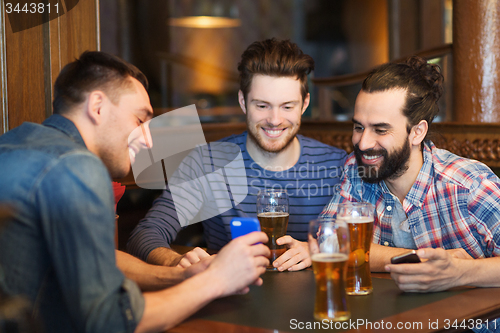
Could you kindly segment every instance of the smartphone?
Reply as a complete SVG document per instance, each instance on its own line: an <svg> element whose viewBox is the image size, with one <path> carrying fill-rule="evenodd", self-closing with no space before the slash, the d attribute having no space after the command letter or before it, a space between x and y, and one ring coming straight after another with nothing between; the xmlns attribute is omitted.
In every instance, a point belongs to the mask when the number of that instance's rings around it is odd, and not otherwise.
<svg viewBox="0 0 500 333"><path fill-rule="evenodd" d="M239 217L237 218L233 218L230 223L230 227L232 238L234 239L240 236L242 236L255 231L261 231L260 224L257 218L249 217Z"/></svg>
<svg viewBox="0 0 500 333"><path fill-rule="evenodd" d="M411 250L411 251L395 256L391 258L391 262L392 264L409 263L419 263L421 262L415 250Z"/></svg>

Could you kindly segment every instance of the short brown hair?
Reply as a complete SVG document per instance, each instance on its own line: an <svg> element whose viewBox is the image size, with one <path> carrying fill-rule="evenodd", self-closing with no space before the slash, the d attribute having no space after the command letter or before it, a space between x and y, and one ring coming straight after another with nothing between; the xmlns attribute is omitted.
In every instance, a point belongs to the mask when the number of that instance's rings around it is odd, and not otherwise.
<svg viewBox="0 0 500 333"><path fill-rule="evenodd" d="M122 90L130 89L133 85L129 78L135 78L148 90L148 82L144 74L134 66L113 55L102 52L94 51L86 51L77 59L64 67L57 78L54 87L53 114L63 114L68 112L76 105L82 103L85 99L85 94L98 89L104 91L110 98L113 103L117 103L118 99L121 95Z"/></svg>
<svg viewBox="0 0 500 333"><path fill-rule="evenodd" d="M427 63L426 59L416 56L412 56L402 63L390 63L382 65L371 72L362 84L362 90L368 93L393 89L402 89L406 91L406 101L402 111L408 120L407 130L409 134L412 127L424 120L430 125L439 112L438 101L443 92L443 84L444 78L438 65Z"/></svg>
<svg viewBox="0 0 500 333"><path fill-rule="evenodd" d="M240 76L240 88L246 100L252 81L254 75L258 74L279 77L293 77L298 79L301 84L301 92L303 101L308 93L308 87L307 76L314 68L314 60L308 55L304 54L300 48L294 43L289 40L284 40L280 41L274 38L252 43L243 53L238 68Z"/></svg>

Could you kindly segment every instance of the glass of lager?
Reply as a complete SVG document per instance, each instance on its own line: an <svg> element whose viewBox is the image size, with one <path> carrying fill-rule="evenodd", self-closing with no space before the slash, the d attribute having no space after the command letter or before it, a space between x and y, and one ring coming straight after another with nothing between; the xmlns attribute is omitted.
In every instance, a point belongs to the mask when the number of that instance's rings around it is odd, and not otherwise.
<svg viewBox="0 0 500 333"><path fill-rule="evenodd" d="M351 251L349 255L347 277L347 284L346 291L348 295L369 295L373 290L369 262L369 253L373 235L374 210L374 206L369 203L359 202L349 202L338 205L337 216L337 222L342 221L348 224Z"/></svg>
<svg viewBox="0 0 500 333"><path fill-rule="evenodd" d="M270 266L266 267L270 270L278 270L271 264L286 251L286 247L283 245L277 245L276 240L286 234L289 217L289 200L287 192L283 190L265 189L259 191L257 195L257 216L260 223L261 229L268 236L269 240L267 244L271 252L270 261Z"/></svg>
<svg viewBox="0 0 500 333"><path fill-rule="evenodd" d="M347 302L346 295L346 285L347 263L350 251L349 248L349 234L347 224L341 221L337 224L334 218L320 218L315 220L310 221L309 226L308 242L316 283L316 292L314 314L314 318L319 321L325 320L340 321L344 321L350 319L350 313Z"/></svg>

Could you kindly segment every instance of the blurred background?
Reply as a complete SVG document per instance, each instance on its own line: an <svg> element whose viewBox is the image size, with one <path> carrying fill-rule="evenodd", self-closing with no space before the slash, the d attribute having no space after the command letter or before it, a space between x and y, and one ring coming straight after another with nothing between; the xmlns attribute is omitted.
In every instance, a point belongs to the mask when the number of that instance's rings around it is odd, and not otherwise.
<svg viewBox="0 0 500 333"><path fill-rule="evenodd" d="M150 94L155 113L160 114L170 109L196 104L202 122L232 122L245 120L237 104L238 79L237 66L241 54L252 42L269 38L289 39L297 43L304 52L312 56L316 63L316 68L310 79L326 78L366 71L382 63L410 55L420 50L441 46L452 41L452 0L208 0L100 0L101 49L119 56L137 65L146 75L151 83ZM320 89L314 82L311 86L312 102L305 115L306 119L350 120L354 101L360 87L358 82L343 85L327 91L327 110L320 110ZM439 120L451 120L444 107Z"/></svg>

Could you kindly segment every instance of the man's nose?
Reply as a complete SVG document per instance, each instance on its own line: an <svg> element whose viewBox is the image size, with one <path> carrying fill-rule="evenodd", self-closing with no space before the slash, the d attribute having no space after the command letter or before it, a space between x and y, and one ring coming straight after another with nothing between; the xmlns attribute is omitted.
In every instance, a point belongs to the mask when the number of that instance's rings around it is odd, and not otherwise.
<svg viewBox="0 0 500 333"><path fill-rule="evenodd" d="M358 141L358 146L360 150L364 151L375 148L376 144L376 140L374 139L373 134L369 131L365 129L361 135L359 142Z"/></svg>
<svg viewBox="0 0 500 333"><path fill-rule="evenodd" d="M283 121L283 119L281 115L281 110L280 112L279 108L273 107L269 112L268 118L267 119L268 123L274 127L276 127L280 125Z"/></svg>

